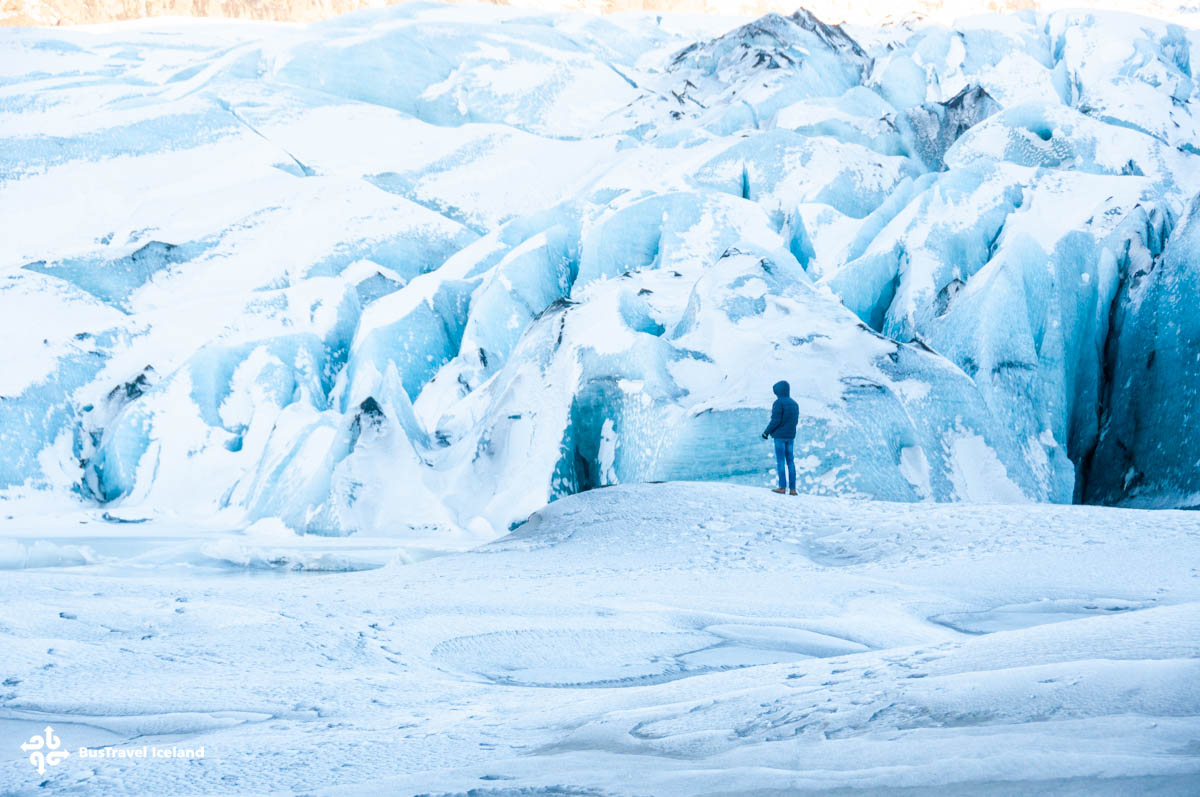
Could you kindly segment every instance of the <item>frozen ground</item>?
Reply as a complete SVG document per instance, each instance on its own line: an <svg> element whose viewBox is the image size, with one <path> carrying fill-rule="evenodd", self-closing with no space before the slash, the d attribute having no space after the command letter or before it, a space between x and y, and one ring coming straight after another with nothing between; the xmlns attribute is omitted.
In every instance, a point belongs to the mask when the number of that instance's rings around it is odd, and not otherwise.
<svg viewBox="0 0 1200 797"><path fill-rule="evenodd" d="M1195 794L1200 787L1200 516L1187 512L1046 506L909 505L811 497L788 498L733 484L671 483L610 487L557 501L507 537L476 549L356 572L306 573L289 569L312 556L308 538L194 531L175 535L153 524L115 526L89 565L13 569L0 580L2 793L106 794L242 793L305 794L780 794L816 790L855 794L909 786L919 794ZM75 755L38 777L15 746L49 723L68 746L133 743L205 747L197 761L82 761ZM9 520L4 537L67 545L66 539ZM253 563L197 559L193 552L220 540ZM349 538L330 541L330 554L367 563L372 557ZM147 559L174 566L169 577L137 565Z"/></svg>

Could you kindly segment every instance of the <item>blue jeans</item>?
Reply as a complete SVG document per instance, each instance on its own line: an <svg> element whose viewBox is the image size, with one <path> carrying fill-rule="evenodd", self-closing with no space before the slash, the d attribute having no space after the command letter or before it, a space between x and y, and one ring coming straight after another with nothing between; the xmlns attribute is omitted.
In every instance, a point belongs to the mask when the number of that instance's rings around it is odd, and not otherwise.
<svg viewBox="0 0 1200 797"><path fill-rule="evenodd" d="M787 478L786 488L794 490L796 486L796 469L794 459L794 440L776 438L774 441L778 481L778 487L782 489L785 485L785 464L786 462Z"/></svg>

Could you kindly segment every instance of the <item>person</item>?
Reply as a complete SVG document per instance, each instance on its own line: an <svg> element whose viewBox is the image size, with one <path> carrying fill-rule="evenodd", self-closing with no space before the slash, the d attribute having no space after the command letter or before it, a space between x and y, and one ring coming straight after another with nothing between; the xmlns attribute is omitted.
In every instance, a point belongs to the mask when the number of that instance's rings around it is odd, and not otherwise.
<svg viewBox="0 0 1200 797"><path fill-rule="evenodd" d="M773 391L777 398L773 403L770 423L762 434L763 440L774 437L778 483L778 487L772 491L781 494L788 492L793 496L797 495L796 484L796 469L794 459L794 441L798 419L798 405L790 396L790 387L788 381L778 381L773 387ZM786 491L785 487L785 465L787 474Z"/></svg>

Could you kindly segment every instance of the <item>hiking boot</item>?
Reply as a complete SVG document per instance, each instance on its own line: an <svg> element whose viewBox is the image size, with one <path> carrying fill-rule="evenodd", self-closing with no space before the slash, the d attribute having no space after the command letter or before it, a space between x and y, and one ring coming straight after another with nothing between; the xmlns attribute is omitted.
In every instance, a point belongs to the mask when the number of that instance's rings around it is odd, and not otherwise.
<svg viewBox="0 0 1200 797"><path fill-rule="evenodd" d="M787 492L784 488L776 488L772 490L773 493L784 494Z"/></svg>
<svg viewBox="0 0 1200 797"><path fill-rule="evenodd" d="M794 489L790 489L792 490L789 490L789 495L794 496L798 496L798 492Z"/></svg>

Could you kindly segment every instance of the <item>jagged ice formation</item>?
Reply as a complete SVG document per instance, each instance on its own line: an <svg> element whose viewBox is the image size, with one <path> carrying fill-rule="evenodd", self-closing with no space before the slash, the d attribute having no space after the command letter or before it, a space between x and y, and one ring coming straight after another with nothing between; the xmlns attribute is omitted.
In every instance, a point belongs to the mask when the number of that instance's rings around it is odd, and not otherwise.
<svg viewBox="0 0 1200 797"><path fill-rule="evenodd" d="M1193 308L1200 285L1200 94L1191 72L1198 32L1130 14L1072 12L975 17L948 27L831 28L809 14L771 15L721 35L688 18L541 14L412 3L301 27L185 23L8 32L0 46L1 321L7 352L0 374L0 487L7 497L103 502L130 513L282 519L295 530L323 534L446 527L494 537L557 496L620 482L695 479L765 484L772 462L758 440L775 379L790 379L802 413L796 453L804 491L899 500L1089 501L1148 507L1200 504L1200 326Z"/></svg>

